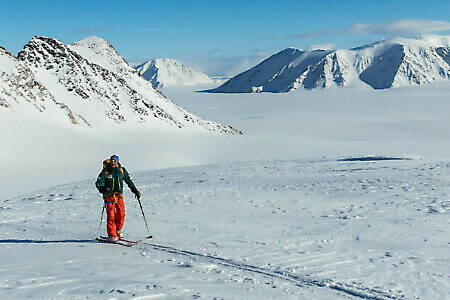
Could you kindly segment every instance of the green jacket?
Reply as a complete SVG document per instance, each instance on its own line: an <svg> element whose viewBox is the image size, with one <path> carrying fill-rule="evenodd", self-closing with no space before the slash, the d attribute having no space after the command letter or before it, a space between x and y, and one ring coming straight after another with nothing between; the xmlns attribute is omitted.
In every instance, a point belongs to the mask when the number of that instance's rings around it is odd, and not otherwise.
<svg viewBox="0 0 450 300"><path fill-rule="evenodd" d="M114 168L109 165L105 168L102 171L98 176L95 184L98 190L102 193L106 194L107 196L112 195L114 192L123 193L123 181L125 181L130 189L133 191L137 190L134 184L129 175L128 171L123 167L119 163L118 167Z"/></svg>

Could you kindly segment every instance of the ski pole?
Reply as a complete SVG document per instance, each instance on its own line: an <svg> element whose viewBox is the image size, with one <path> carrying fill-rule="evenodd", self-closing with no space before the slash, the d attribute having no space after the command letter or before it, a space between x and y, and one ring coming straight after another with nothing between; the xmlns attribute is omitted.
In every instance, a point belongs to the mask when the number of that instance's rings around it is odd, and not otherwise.
<svg viewBox="0 0 450 300"><path fill-rule="evenodd" d="M100 223L97 233L97 238L99 235L99 234L101 227L102 222L105 208L106 204L105 201L103 207L102 211Z"/></svg>
<svg viewBox="0 0 450 300"><path fill-rule="evenodd" d="M146 226L149 236L146 238L152 238L152 234L151 236L148 226L148 223L147 223L143 208L141 203L140 198L136 198L138 199L138 203L139 203L142 214L145 222Z"/></svg>

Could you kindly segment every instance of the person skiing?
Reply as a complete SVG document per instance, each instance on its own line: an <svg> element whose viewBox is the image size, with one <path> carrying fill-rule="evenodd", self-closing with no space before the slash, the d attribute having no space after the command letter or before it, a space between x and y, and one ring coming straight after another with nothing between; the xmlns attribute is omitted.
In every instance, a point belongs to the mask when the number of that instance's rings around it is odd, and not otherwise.
<svg viewBox="0 0 450 300"><path fill-rule="evenodd" d="M140 193L135 186L129 175L128 171L119 163L119 156L113 154L108 161L108 159L103 162L103 169L97 179L95 184L99 192L103 194L107 215L107 232L110 241L115 242L123 237L122 230L125 218L125 209L123 197L123 181L125 181L138 200L140 199Z"/></svg>

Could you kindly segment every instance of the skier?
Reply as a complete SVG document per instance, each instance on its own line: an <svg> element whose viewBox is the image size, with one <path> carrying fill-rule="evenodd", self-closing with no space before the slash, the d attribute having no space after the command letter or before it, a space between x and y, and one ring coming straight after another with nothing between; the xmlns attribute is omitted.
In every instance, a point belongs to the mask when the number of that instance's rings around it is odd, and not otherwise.
<svg viewBox="0 0 450 300"><path fill-rule="evenodd" d="M123 197L123 181L125 181L138 200L140 199L140 193L135 186L127 171L119 162L119 156L113 154L108 161L108 159L103 162L104 167L97 179L95 184L100 193L102 193L106 208L107 214L107 231L110 242L116 242L123 237L122 230L121 232L124 223L125 215L125 209Z"/></svg>

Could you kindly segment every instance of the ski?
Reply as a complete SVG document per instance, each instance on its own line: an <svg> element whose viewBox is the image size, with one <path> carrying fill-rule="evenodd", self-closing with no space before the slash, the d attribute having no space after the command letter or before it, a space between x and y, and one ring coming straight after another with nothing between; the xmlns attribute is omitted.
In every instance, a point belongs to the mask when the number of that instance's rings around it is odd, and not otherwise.
<svg viewBox="0 0 450 300"><path fill-rule="evenodd" d="M122 241L133 244L137 244L138 243L143 241L141 240L132 240L121 238L119 238L119 241Z"/></svg>
<svg viewBox="0 0 450 300"><path fill-rule="evenodd" d="M115 244L124 246L129 247L135 246L137 243L128 242L123 240L119 240L115 242L108 239L108 237L101 236L95 239L97 240L97 241L105 243Z"/></svg>

